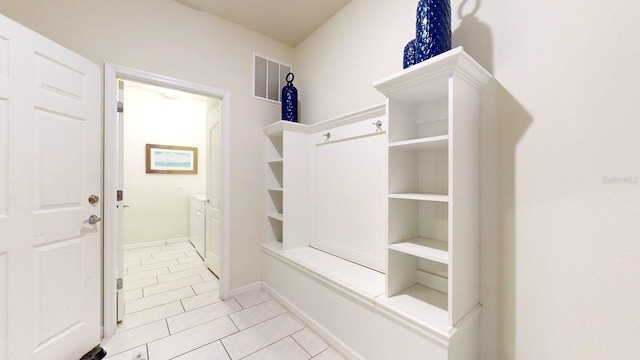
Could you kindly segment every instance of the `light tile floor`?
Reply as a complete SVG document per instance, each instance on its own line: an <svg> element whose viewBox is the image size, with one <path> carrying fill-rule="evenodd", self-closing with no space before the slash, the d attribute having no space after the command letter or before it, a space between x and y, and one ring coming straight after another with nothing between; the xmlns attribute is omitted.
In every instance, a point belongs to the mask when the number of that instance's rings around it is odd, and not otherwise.
<svg viewBox="0 0 640 360"><path fill-rule="evenodd" d="M150 360L249 359L297 360L310 359L323 360L344 359L334 350L266 293L260 290L244 293L224 302L219 299L218 280L206 267L190 243L182 242L125 250L125 317L114 336L103 341L102 346L108 353L106 360Z"/></svg>

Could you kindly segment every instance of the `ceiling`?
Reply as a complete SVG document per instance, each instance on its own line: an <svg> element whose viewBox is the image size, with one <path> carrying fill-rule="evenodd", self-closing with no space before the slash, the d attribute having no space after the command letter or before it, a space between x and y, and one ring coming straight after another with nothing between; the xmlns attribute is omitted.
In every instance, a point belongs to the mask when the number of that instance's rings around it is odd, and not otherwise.
<svg viewBox="0 0 640 360"><path fill-rule="evenodd" d="M178 2L192 8L210 13L289 45L294 46L298 44L351 1L352 0L174 0Z"/></svg>

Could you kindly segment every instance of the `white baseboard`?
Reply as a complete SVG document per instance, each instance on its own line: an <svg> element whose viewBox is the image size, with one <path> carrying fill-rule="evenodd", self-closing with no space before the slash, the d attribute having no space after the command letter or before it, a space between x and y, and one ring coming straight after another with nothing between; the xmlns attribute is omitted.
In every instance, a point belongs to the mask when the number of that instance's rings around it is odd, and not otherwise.
<svg viewBox="0 0 640 360"><path fill-rule="evenodd" d="M272 288L265 283L262 283L262 289L269 294L286 308L290 312L294 315L319 336L328 344L348 360L366 360L332 333L322 326L316 321L293 304Z"/></svg>
<svg viewBox="0 0 640 360"><path fill-rule="evenodd" d="M189 237L182 237L184 238L179 238L163 240L146 242L130 244L125 244L124 247L125 250L140 248L155 246L165 245L169 244L189 241Z"/></svg>
<svg viewBox="0 0 640 360"><path fill-rule="evenodd" d="M232 289L229 292L229 298L234 297L241 294L252 291L259 290L262 288L262 282L259 281L257 282L240 287Z"/></svg>

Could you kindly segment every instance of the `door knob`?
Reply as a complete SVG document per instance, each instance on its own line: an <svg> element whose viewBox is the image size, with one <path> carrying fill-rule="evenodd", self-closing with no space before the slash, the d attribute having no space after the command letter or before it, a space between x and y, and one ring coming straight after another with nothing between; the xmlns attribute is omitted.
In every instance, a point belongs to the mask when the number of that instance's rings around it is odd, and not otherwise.
<svg viewBox="0 0 640 360"><path fill-rule="evenodd" d="M97 215L92 215L84 222L94 226L97 222L101 221L101 217L100 219Z"/></svg>

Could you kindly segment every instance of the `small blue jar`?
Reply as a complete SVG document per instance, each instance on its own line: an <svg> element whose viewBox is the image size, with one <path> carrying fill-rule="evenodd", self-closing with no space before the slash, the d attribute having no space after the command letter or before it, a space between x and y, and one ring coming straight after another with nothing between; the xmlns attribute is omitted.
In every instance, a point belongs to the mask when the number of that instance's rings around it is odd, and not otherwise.
<svg viewBox="0 0 640 360"><path fill-rule="evenodd" d="M403 69L405 69L415 64L416 48L416 43L415 39L413 39L407 43L404 49L403 58Z"/></svg>

